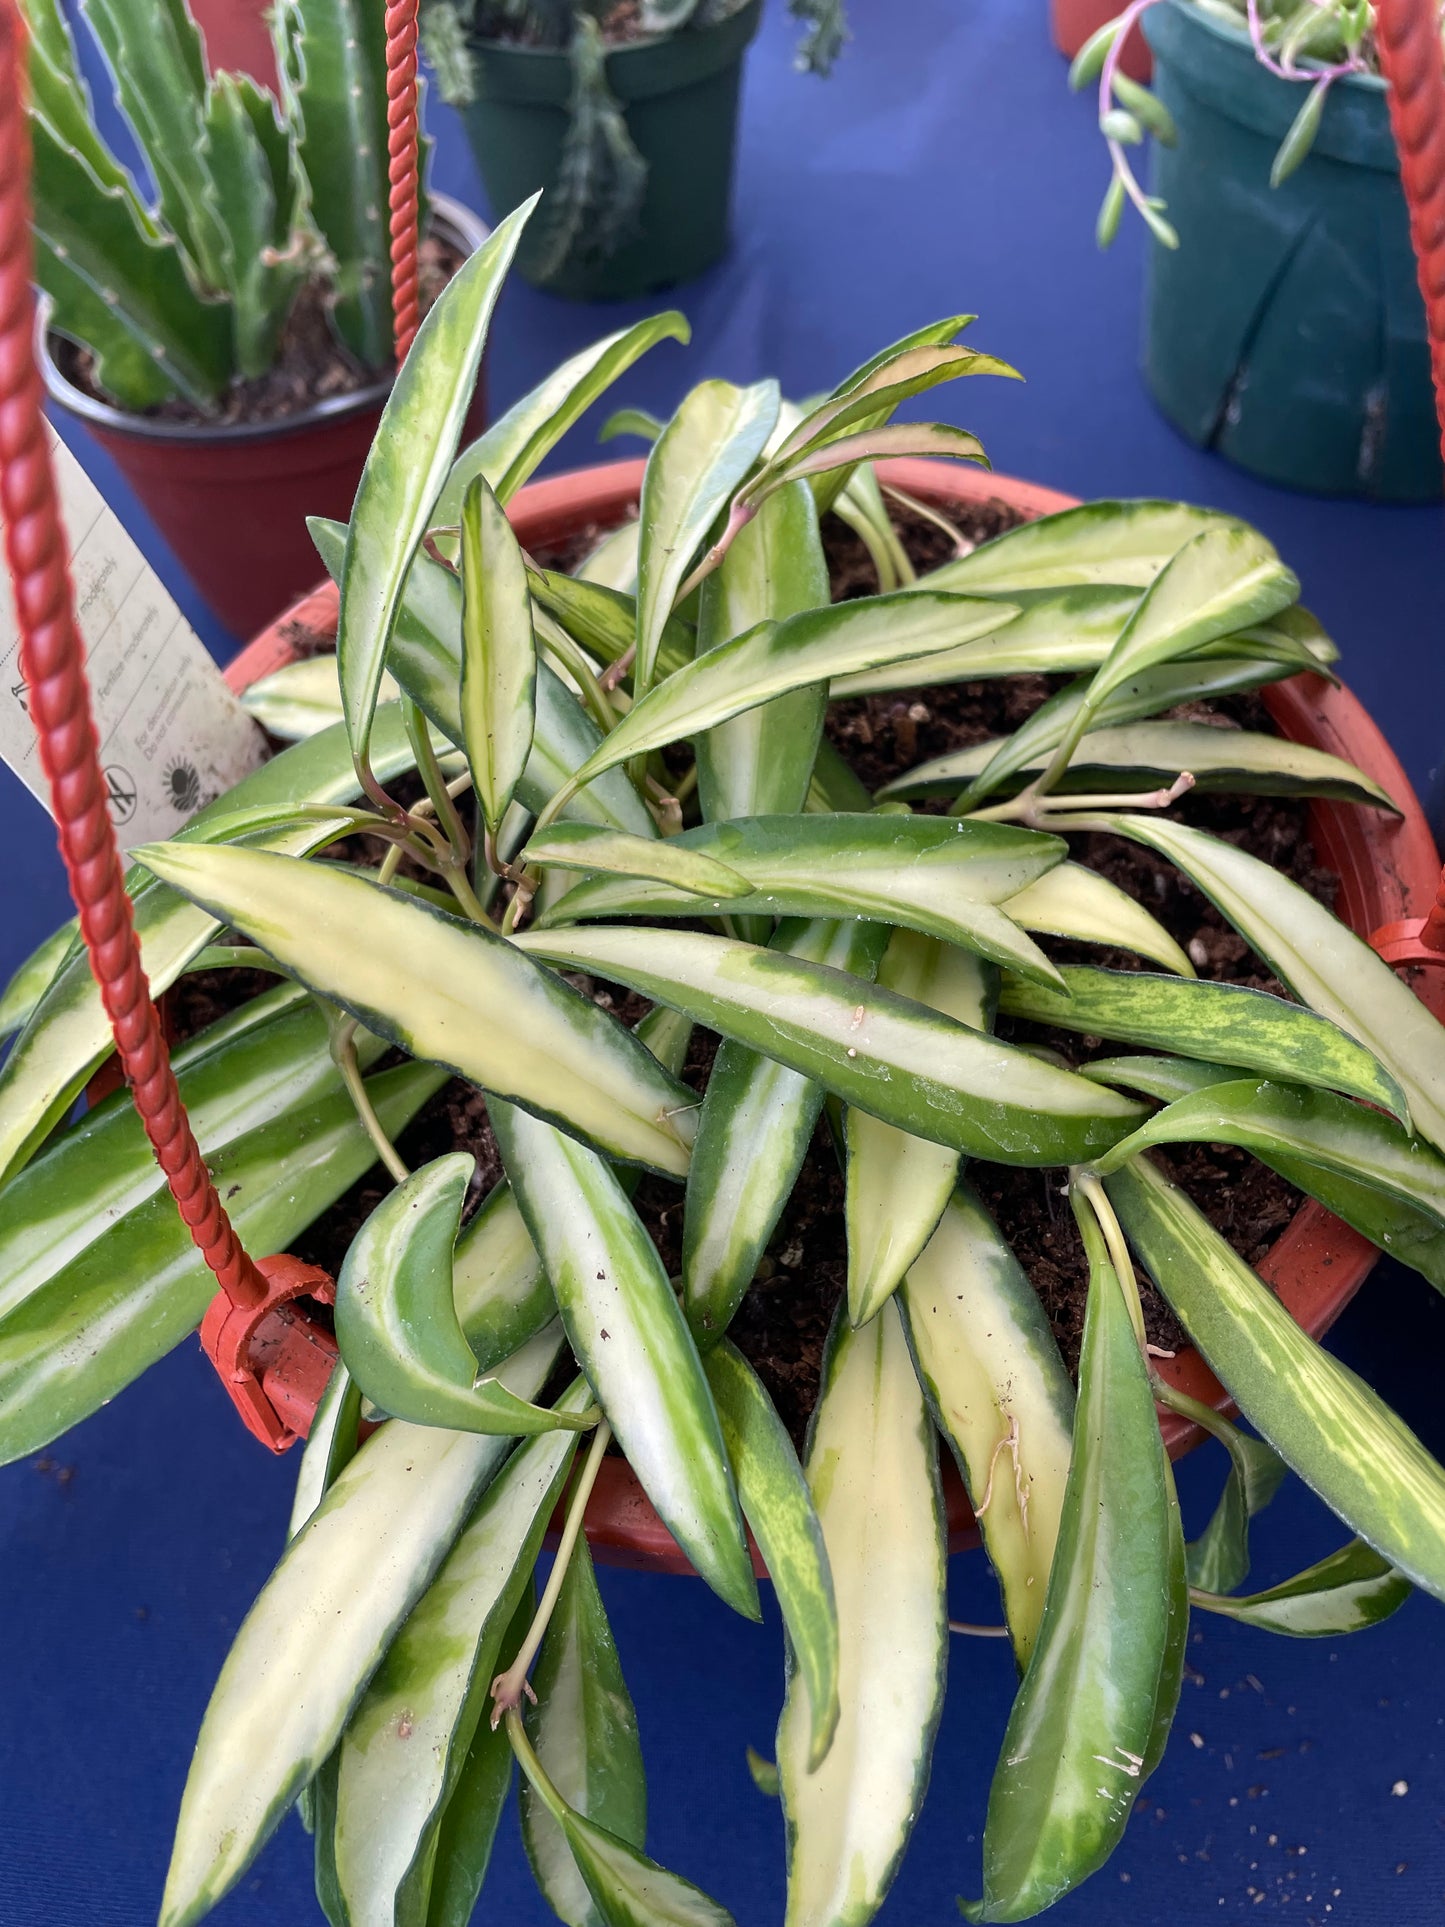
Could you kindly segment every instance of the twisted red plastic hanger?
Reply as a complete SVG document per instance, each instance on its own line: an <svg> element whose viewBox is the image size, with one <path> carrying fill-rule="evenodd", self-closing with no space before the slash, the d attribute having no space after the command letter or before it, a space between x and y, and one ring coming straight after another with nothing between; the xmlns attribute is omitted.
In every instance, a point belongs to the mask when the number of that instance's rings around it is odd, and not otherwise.
<svg viewBox="0 0 1445 1927"><path fill-rule="evenodd" d="M1389 86L1388 101L1410 219L1421 291L1425 303L1435 397L1445 460L1445 61L1442 56L1440 24L1435 0L1377 0L1377 40L1382 70ZM1437 900L1427 917L1384 925L1371 940L1387 962L1397 965L1445 965L1445 875L1443 871Z"/></svg>

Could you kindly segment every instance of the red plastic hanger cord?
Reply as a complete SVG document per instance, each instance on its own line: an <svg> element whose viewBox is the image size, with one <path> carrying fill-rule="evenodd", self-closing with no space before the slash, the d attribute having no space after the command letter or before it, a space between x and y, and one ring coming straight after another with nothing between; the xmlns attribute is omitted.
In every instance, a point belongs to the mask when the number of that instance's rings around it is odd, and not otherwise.
<svg viewBox="0 0 1445 1927"><path fill-rule="evenodd" d="M395 354L398 368L403 364L419 325L418 263L419 249L419 139L417 69L418 0L393 0L385 12L389 198L389 230Z"/></svg>
<svg viewBox="0 0 1445 1927"><path fill-rule="evenodd" d="M1435 397L1445 460L1445 68L1436 0L1376 0L1376 30L1381 68L1388 85L1388 101L1410 219L1420 287L1425 305ZM1392 923L1375 932L1371 940L1384 959L1394 965L1445 965L1445 874L1435 903L1427 917Z"/></svg>

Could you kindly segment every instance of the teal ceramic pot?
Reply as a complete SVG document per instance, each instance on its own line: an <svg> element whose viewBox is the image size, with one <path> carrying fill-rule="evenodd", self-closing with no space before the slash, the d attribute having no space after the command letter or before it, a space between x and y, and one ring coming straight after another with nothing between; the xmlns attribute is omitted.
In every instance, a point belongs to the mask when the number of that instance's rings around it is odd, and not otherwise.
<svg viewBox="0 0 1445 1927"><path fill-rule="evenodd" d="M1274 154L1305 98L1304 85L1280 80L1257 63L1247 34L1214 20L1188 0L1165 0L1144 17L1155 58L1155 89L1178 123L1178 147L1156 147L1152 181L1181 237L1177 252L1151 243L1146 293L1144 371L1161 411L1190 439L1270 481L1313 492L1407 502L1438 499L1445 490L1432 395L1426 327L1382 80L1352 75L1332 87L1313 154L1276 190L1268 180Z"/></svg>
<svg viewBox="0 0 1445 1927"><path fill-rule="evenodd" d="M559 265L544 265L546 199L521 246L516 263L525 279L576 299L625 298L689 279L716 261L728 246L731 190L743 56L759 25L763 0L750 3L717 25L615 48L607 55L607 83L623 107L630 137L648 167L646 193L636 232L611 253L599 256L577 248ZM475 99L463 111L467 133L496 219L539 190L555 189L570 115L571 70L566 52L505 44L472 36L469 42L475 76Z"/></svg>

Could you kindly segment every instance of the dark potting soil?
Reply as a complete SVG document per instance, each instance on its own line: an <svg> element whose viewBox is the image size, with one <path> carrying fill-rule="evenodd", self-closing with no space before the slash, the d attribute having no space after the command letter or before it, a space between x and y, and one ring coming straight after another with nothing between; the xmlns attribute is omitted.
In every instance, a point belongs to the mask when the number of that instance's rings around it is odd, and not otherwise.
<svg viewBox="0 0 1445 1927"><path fill-rule="evenodd" d="M205 410L179 396L142 411L147 419L212 428L288 420L323 400L349 395L380 380L391 371L366 367L342 344L330 325L330 296L326 280L317 277L300 291L284 329L273 366L260 376L232 384L216 408ZM424 314L461 265L463 256L449 244L432 235L421 242L419 267L421 307ZM110 400L94 379L93 358L86 348L54 336L51 345L62 374L83 392L104 403Z"/></svg>
<svg viewBox="0 0 1445 1927"><path fill-rule="evenodd" d="M801 1444L818 1389L825 1338L847 1280L842 1174L829 1129L823 1124L730 1334L763 1380L793 1438ZM1017 728L1058 684L1032 676L909 691L834 704L828 715L828 735L870 789L920 762ZM1076 1370L1087 1292L1087 1267L1060 1173L974 1163L967 1174L1036 1288L1071 1371ZM1192 958L1201 976L1279 991L1267 968L1184 877L1151 851L1091 833L1073 838L1074 854L1144 903ZM1299 1207L1301 1195L1246 1153L1229 1147L1195 1145L1154 1153L1247 1263L1258 1264ZM1338 880L1318 863L1308 837L1308 805L1295 800L1194 794L1177 806L1175 814L1255 853L1332 906ZM454 1079L428 1103L398 1140L399 1154L412 1167L451 1150L471 1151L479 1167L466 1207L472 1211L502 1171L481 1095ZM297 1254L334 1272L359 1227L390 1186L374 1171L293 1243ZM663 1179L645 1176L635 1198L671 1277L681 1269L683 1192ZM844 524L829 517L824 533L835 601L877 589L867 550ZM183 980L182 1036L239 1001L234 971ZM894 519L920 574L950 558L958 547L934 522L898 509ZM1190 707L1190 716L1224 727L1274 730L1259 698L1241 694ZM1096 1054L1099 1041L1002 1019L999 1035L1047 1044L1072 1063ZM1163 1353L1188 1343L1166 1304L1148 1280L1141 1280L1147 1337ZM1148 968L1135 955L1042 939L1054 961L1124 969ZM1015 524L1007 504L967 505L958 521L961 538L976 543ZM607 531L599 525L534 558L549 568L574 567ZM683 1078L703 1090L718 1040L696 1031ZM636 1023L647 1005L632 995L597 983L591 993L625 1023ZM336 852L365 865L379 861L379 847L358 838Z"/></svg>

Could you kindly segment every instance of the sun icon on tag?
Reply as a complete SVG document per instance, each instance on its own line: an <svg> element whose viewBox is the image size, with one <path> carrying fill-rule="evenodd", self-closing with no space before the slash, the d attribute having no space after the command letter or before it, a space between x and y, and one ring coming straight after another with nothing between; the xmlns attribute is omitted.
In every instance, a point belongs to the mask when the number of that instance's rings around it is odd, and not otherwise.
<svg viewBox="0 0 1445 1927"><path fill-rule="evenodd" d="M176 758L166 766L164 773L165 792L168 800L179 814L188 816L196 810L201 800L201 779L193 764L184 758Z"/></svg>

